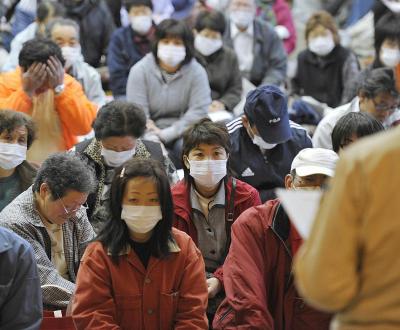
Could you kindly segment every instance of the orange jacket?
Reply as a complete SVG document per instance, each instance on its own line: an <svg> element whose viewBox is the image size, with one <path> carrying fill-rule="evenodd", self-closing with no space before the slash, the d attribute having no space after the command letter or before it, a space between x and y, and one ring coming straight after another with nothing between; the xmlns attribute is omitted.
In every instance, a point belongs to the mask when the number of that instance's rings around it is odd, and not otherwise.
<svg viewBox="0 0 400 330"><path fill-rule="evenodd" d="M90 132L92 123L96 116L97 106L93 103L89 101L85 95L81 86L74 78L65 73L64 80L65 89L61 94L55 97L55 104L60 120L63 132L63 137L66 151L76 144L77 140L76 136L84 135ZM32 102L28 95L23 91L21 77L21 70L18 68L14 71L0 75L0 109L8 109L22 112L30 115L32 108Z"/></svg>
<svg viewBox="0 0 400 330"><path fill-rule="evenodd" d="M91 243L87 248L81 262L76 283L76 288L72 314L77 329L105 330L128 329L142 330L199 329L208 329L208 323L206 313L208 294L203 260L201 254L189 236L174 228L172 232L175 239L175 244L170 244L171 255L165 259L150 258L147 269L143 265L133 250L129 248L119 258L119 264L114 263L107 251L100 242Z"/></svg>

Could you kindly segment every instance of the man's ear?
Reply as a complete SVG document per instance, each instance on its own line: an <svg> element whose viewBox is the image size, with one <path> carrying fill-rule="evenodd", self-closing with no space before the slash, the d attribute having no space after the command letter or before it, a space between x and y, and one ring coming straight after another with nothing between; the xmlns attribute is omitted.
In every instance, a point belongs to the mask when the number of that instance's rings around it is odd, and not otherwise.
<svg viewBox="0 0 400 330"><path fill-rule="evenodd" d="M39 194L41 198L43 198L47 195L46 194L50 193L49 188L47 183L42 183L39 188Z"/></svg>
<svg viewBox="0 0 400 330"><path fill-rule="evenodd" d="M291 174L287 174L285 177L285 188L289 190L290 189L292 189L293 179L292 175Z"/></svg>

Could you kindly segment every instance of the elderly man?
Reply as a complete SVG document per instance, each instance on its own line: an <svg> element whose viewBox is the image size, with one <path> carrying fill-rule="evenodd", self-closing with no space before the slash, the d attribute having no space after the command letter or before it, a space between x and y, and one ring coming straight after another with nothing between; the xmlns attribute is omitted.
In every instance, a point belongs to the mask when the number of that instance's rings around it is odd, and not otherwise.
<svg viewBox="0 0 400 330"><path fill-rule="evenodd" d="M43 292L43 304L48 307L66 307L75 287L75 282L79 264L87 242L94 238L94 232L87 218L85 205L87 197L95 188L95 178L94 173L82 159L71 153L57 153L49 157L42 165L32 186L20 195L0 213L0 226L7 227L28 241L33 246Z"/></svg>
<svg viewBox="0 0 400 330"><path fill-rule="evenodd" d="M272 26L265 22L255 19L256 7L255 0L232 0L229 7L229 22L224 37L226 45L234 49L238 57L239 63L239 67L243 76L256 86L263 84L272 84L278 86L285 82L287 56L282 42Z"/></svg>
<svg viewBox="0 0 400 330"><path fill-rule="evenodd" d="M316 311L305 304L294 287L294 281L291 275L292 267L292 258L297 252L302 240L296 229L292 226L286 213L278 200L273 200L244 212L232 226L232 238L230 250L223 267L226 298L220 306L214 321L214 329L238 329L244 326L252 329L299 330L329 330L330 315ZM292 162L290 174L286 175L285 182L286 189L318 189L328 178L333 176L336 162L338 158L337 154L331 150L307 148L299 152Z"/></svg>
<svg viewBox="0 0 400 330"><path fill-rule="evenodd" d="M28 154L28 160L42 162L50 153L70 149L77 141L77 136L88 134L91 130L91 125L96 115L97 106L87 99L80 84L73 78L64 72L64 60L60 49L54 42L44 39L32 39L24 44L19 57L19 63L20 67L13 71L0 76L0 108L23 112L33 117L38 129L38 138L32 146Z"/></svg>
<svg viewBox="0 0 400 330"><path fill-rule="evenodd" d="M351 112L364 112L369 114L378 120L383 123L398 106L398 92L396 88L396 81L394 75L393 70L389 68L379 68L370 71L365 77L360 86L357 97L350 103L337 108L326 116L319 124L313 136L313 143L314 147L332 149L332 141L331 137L333 129L340 118Z"/></svg>
<svg viewBox="0 0 400 330"><path fill-rule="evenodd" d="M65 62L64 68L66 72L76 79L81 84L88 99L100 107L106 103L106 96L102 88L101 78L97 70L85 62L82 55L79 34L79 25L74 21L70 19L56 18L48 25L47 30L48 37L52 39L61 49Z"/></svg>
<svg viewBox="0 0 400 330"><path fill-rule="evenodd" d="M293 159L302 148L312 147L311 140L305 129L288 120L287 99L280 89L274 86L262 86L248 93L244 109L244 115L227 124L230 135L232 146L230 157L231 167L237 178L255 187L259 192L263 202L275 198L274 191L275 187L284 187L284 179L290 168Z"/></svg>

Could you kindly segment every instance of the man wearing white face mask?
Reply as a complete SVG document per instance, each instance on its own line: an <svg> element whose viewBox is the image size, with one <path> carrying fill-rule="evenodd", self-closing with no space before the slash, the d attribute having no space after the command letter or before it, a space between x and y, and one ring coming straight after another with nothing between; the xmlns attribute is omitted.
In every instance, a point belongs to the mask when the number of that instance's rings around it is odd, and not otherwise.
<svg viewBox="0 0 400 330"><path fill-rule="evenodd" d="M124 2L125 9L128 13L130 22L129 26L118 28L112 35L108 49L107 62L110 74L110 88L115 99L126 99L126 86L130 68L145 56L151 49L151 43L153 39L154 29L152 18L153 12L153 5L151 0L130 0Z"/></svg>
<svg viewBox="0 0 400 330"><path fill-rule="evenodd" d="M36 167L26 161L26 154L27 150L32 144L36 137L36 130L31 118L22 113L8 110L1 110L0 113L0 211L22 192L28 188L32 183L37 171Z"/></svg>
<svg viewBox="0 0 400 330"><path fill-rule="evenodd" d="M306 130L296 123L289 121L287 106L287 98L279 88L267 85L258 87L247 95L243 116L227 124L232 145L230 157L232 169L236 177L250 184L258 190L263 202L275 198L274 189L278 187L284 187L284 177L290 170L290 166L294 157L301 149L312 147L311 139L308 135Z"/></svg>
<svg viewBox="0 0 400 330"><path fill-rule="evenodd" d="M229 7L229 27L226 31L224 37L226 45L234 49L239 59L239 67L244 77L257 86L261 84L272 84L278 86L284 82L286 75L286 68L287 56L281 40L271 25L265 22L255 19L256 9L255 0L232 0Z"/></svg>
<svg viewBox="0 0 400 330"><path fill-rule="evenodd" d="M71 19L57 18L52 20L47 27L47 34L61 49L65 62L64 68L66 72L80 82L88 99L100 107L105 103L105 94L102 87L100 74L94 68L84 61L81 50L79 38L79 25Z"/></svg>
<svg viewBox="0 0 400 330"><path fill-rule="evenodd" d="M240 216L238 220L232 225L232 241L230 250L223 268L224 272L226 298L220 306L213 324L213 329L240 329L245 326L250 329L299 330L328 330L331 318L330 314L319 311L306 304L295 288L292 274L292 259L296 254L303 241L296 229L291 223L279 200L275 199L257 207L252 208ZM293 160L290 169L290 174L285 175L285 188L289 190L312 189L320 189L333 174L338 157L332 150L308 148L300 151Z"/></svg>

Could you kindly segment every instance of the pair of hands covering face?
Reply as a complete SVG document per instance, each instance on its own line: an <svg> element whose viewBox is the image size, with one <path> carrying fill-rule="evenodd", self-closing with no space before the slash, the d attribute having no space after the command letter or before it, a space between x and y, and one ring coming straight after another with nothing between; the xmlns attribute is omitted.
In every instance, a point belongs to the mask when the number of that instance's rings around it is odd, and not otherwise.
<svg viewBox="0 0 400 330"><path fill-rule="evenodd" d="M63 85L64 79L64 68L62 64L56 56L51 56L46 63L35 62L29 67L27 71L23 72L22 77L22 83L23 89L30 97L34 95L39 94L49 89L53 89L59 85Z"/></svg>

